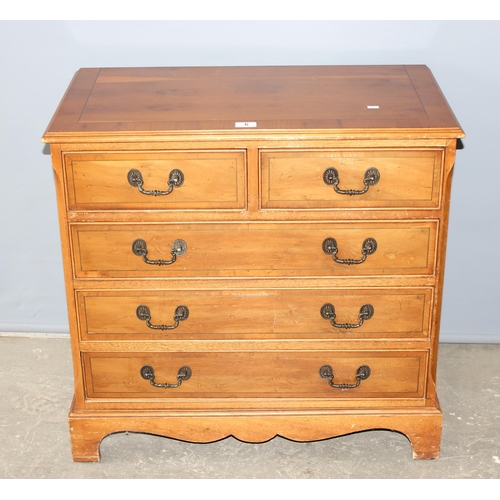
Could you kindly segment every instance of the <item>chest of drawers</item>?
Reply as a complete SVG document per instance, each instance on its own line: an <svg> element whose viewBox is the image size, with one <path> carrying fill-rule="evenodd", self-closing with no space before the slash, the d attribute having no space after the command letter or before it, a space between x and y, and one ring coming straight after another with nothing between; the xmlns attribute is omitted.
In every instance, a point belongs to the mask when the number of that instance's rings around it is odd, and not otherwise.
<svg viewBox="0 0 500 500"><path fill-rule="evenodd" d="M426 66L127 68L83 69L77 72L42 139L50 144L57 191L76 390L69 418L74 461L99 461L99 445L104 436L119 431L145 432L195 442L210 442L230 435L247 442L263 442L277 435L304 442L372 429L400 431L410 439L414 458L436 458L439 454L442 416L436 393L436 367L450 191L457 139L465 136Z"/></svg>

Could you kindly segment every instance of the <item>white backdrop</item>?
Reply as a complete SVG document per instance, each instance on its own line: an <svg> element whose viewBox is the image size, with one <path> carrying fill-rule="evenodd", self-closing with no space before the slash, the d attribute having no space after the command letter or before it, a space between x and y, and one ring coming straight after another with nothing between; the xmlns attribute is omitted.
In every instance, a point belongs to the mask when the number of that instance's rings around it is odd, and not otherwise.
<svg viewBox="0 0 500 500"><path fill-rule="evenodd" d="M0 21L0 173L1 234L0 257L0 332L66 333L68 329L55 195L50 158L40 139L73 74L81 67L243 65L408 64L425 64L430 67L467 135L457 156L451 208L441 339L450 342L500 342L497 314L500 274L500 162L496 155L500 112L500 23L496 21Z"/></svg>

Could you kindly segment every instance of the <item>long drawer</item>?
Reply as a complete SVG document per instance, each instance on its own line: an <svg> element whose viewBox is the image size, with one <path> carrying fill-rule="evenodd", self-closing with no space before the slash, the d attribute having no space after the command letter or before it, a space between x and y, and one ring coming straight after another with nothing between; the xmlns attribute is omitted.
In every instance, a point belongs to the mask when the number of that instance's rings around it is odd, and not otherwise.
<svg viewBox="0 0 500 500"><path fill-rule="evenodd" d="M361 150L282 151L263 151L260 158L261 178L261 207L265 209L384 208L438 208L440 204L443 157L443 150Z"/></svg>
<svg viewBox="0 0 500 500"><path fill-rule="evenodd" d="M67 195L67 206L70 211L104 210L129 210L142 209L153 210L244 209L246 205L246 152L241 150L229 151L201 151L105 153L72 153L65 155L65 163L68 186Z"/></svg>
<svg viewBox="0 0 500 500"><path fill-rule="evenodd" d="M286 276L333 276L432 275L435 271L437 220L414 222L307 223L232 223L178 224L73 224L71 227L75 277L83 277L208 277L252 276L259 277Z"/></svg>
<svg viewBox="0 0 500 500"><path fill-rule="evenodd" d="M433 288L344 289L320 290L297 289L245 290L241 289L225 290L169 290L77 291L77 299L81 324L81 339L87 341L111 340L218 339L262 338L383 339L420 339L429 337Z"/></svg>
<svg viewBox="0 0 500 500"><path fill-rule="evenodd" d="M390 351L358 352L336 351L303 352L291 351L255 352L157 352L146 353L114 352L87 352L82 354L87 398L162 398L171 399L194 398L356 398L418 398L423 396L427 361L427 351Z"/></svg>

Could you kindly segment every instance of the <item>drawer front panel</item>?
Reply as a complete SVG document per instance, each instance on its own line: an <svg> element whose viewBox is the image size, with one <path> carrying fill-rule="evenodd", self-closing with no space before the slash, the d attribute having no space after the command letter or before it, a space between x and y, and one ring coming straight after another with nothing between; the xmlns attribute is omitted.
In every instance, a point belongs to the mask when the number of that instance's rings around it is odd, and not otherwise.
<svg viewBox="0 0 500 500"><path fill-rule="evenodd" d="M74 250L74 268L76 277L157 277L304 276L430 275L434 273L437 221L361 223L259 224L154 224L120 225L72 224L72 238ZM325 247L325 240L335 240L337 250L336 257L344 262L335 262L330 243ZM363 255L363 249L369 240L375 240L377 249L372 245L373 253ZM145 256L134 252L135 240L140 240ZM172 252L181 247L178 240L183 240L183 255L176 256L174 263ZM349 260L358 261L364 259L361 264L349 264Z"/></svg>
<svg viewBox="0 0 500 500"><path fill-rule="evenodd" d="M429 337L432 288L409 288L372 290L367 289L303 290L284 289L280 290L258 290L250 291L238 289L222 291L209 290L155 291L90 291L78 292L78 302L82 327L81 338L87 341L100 340L225 339L252 338L319 338L326 339L403 338L408 339ZM335 313L334 326L331 318L321 314L324 304L332 304ZM187 308L187 314L175 316L176 309L183 306ZM372 307L371 314L362 315L362 308L366 305ZM147 306L146 316L141 306Z"/></svg>
<svg viewBox="0 0 500 500"><path fill-rule="evenodd" d="M257 352L153 353L83 353L86 393L87 398L257 398L380 398L395 397L413 398L423 397L427 356L426 351L401 351L351 352L340 351L306 352L278 351L270 352ZM355 384L358 369L363 366L369 366L370 375L356 387L346 389L331 387L327 379L320 377L320 368L325 365L331 366L334 384ZM154 383L175 385L183 367L189 367L191 377L176 388L155 387L146 379L141 376L141 369L145 366L153 368Z"/></svg>
<svg viewBox="0 0 500 500"><path fill-rule="evenodd" d="M68 180L67 204L70 211L105 209L116 210L146 209L177 210L244 209L246 205L246 155L244 151L201 151L197 152L133 153L99 153L69 154L65 156L66 173ZM165 194L169 189L170 172L182 171L182 184L173 186L170 193ZM140 192L136 182L129 183L129 174L132 170L139 172L142 179L142 189L150 194Z"/></svg>
<svg viewBox="0 0 500 500"><path fill-rule="evenodd" d="M266 151L261 153L261 205L263 209L368 208L438 208L440 204L440 190L442 173L443 155L442 150L392 151L362 150L352 151ZM333 167L337 173L338 182L337 187L340 191L363 191L365 187L365 172L375 168L379 175L378 182L369 186L365 193L359 194L337 193L332 185L324 182L325 171Z"/></svg>

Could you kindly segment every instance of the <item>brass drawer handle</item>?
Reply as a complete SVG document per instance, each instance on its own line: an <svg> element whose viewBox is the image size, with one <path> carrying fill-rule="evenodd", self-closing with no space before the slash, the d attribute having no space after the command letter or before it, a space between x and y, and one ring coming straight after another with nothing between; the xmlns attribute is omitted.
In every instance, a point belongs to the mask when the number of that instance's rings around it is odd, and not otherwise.
<svg viewBox="0 0 500 500"><path fill-rule="evenodd" d="M368 238L364 240L362 247L362 258L357 260L353 259L339 259L337 256L338 250L337 241L333 238L326 238L322 244L323 251L327 254L331 254L334 261L340 264L344 264L348 265L359 264L363 263L366 260L367 256L372 254L376 251L377 247L377 241L373 238Z"/></svg>
<svg viewBox="0 0 500 500"><path fill-rule="evenodd" d="M189 315L189 310L187 306L181 305L176 308L173 317L174 321L174 325L155 325L151 324L151 316L149 307L145 305L139 305L136 310L136 314L139 320L145 321L148 328L156 330L169 330L174 329L178 327L180 321L183 321L187 319Z"/></svg>
<svg viewBox="0 0 500 500"><path fill-rule="evenodd" d="M380 175L379 171L375 168L371 168L366 171L363 179L364 187L362 190L351 190L353 189L344 190L337 188L340 181L338 172L335 168L331 167L326 169L323 175L323 179L326 185L333 185L335 191L339 194L348 195L350 196L363 194L367 192L370 186L372 186L378 183L380 179Z"/></svg>
<svg viewBox="0 0 500 500"><path fill-rule="evenodd" d="M139 192L146 195L156 196L160 196L167 195L171 193L174 187L179 187L183 185L184 179L184 175L182 171L177 169L172 170L169 175L168 183L169 187L166 191L158 190L147 190L143 189L143 183L144 183L142 175L140 171L136 169L132 169L127 173L127 178L130 185L138 188Z"/></svg>
<svg viewBox="0 0 500 500"><path fill-rule="evenodd" d="M349 323L341 324L335 322L336 315L335 308L332 304L328 303L321 306L320 313L323 318L329 320L332 326L341 329L351 329L358 328L363 324L365 320L369 320L374 314L374 307L370 304L365 304L360 308L359 317L359 322L355 324Z"/></svg>
<svg viewBox="0 0 500 500"><path fill-rule="evenodd" d="M176 384L160 383L156 383L154 380L155 376L153 367L146 365L141 368L140 373L143 378L150 381L151 385L155 387L162 388L175 388L181 386L182 382L190 379L192 375L192 371L189 366L185 366L181 367L178 371Z"/></svg>
<svg viewBox="0 0 500 500"><path fill-rule="evenodd" d="M181 239L175 240L172 246L172 252L171 250L172 259L168 260L151 260L147 258L147 246L146 242L142 239L138 239L133 242L132 249L133 253L138 256L141 256L144 262L151 265L168 265L173 264L176 260L178 256L182 256L186 253L187 249L187 245L185 241Z"/></svg>
<svg viewBox="0 0 500 500"><path fill-rule="evenodd" d="M356 382L352 384L337 384L333 383L334 376L332 367L329 365L324 365L319 369L319 374L322 379L328 380L330 386L335 388L344 389L349 389L354 388L359 386L362 380L366 380L370 376L371 372L370 367L366 365L363 365L358 368L356 375Z"/></svg>

